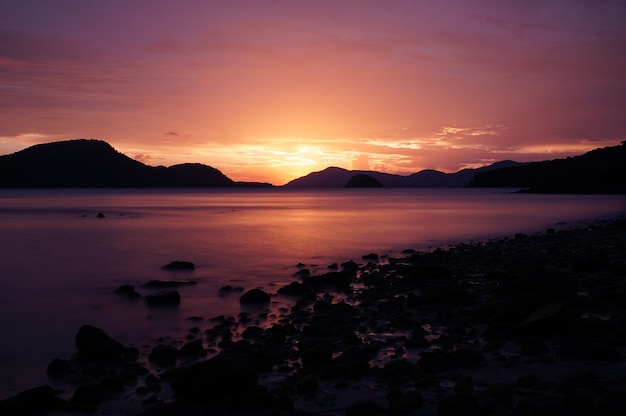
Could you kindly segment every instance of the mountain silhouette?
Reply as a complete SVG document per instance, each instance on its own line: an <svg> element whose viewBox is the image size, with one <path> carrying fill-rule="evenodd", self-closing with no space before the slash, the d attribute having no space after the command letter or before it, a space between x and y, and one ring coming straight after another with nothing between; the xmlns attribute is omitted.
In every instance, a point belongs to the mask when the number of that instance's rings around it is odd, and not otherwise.
<svg viewBox="0 0 626 416"><path fill-rule="evenodd" d="M501 161L494 164L476 169L464 169L455 173L446 173L430 169L421 171L407 176L384 173L374 171L354 170L349 170L337 167L330 167L318 172L313 172L305 176L293 180L284 185L285 187L302 188L325 187L344 187L349 180L356 175L366 175L378 181L382 186L387 188L410 187L464 187L469 185L473 177L478 173L509 166L517 166L523 164L513 161Z"/></svg>
<svg viewBox="0 0 626 416"><path fill-rule="evenodd" d="M356 174L350 178L345 187L352 188L379 188L383 185L375 178L369 175L363 174Z"/></svg>
<svg viewBox="0 0 626 416"><path fill-rule="evenodd" d="M244 182L235 182L216 169L207 165L186 163L167 167L162 166L154 167L146 165L118 152L108 143L100 140L86 139L77 139L36 145L9 155L0 156L0 187L66 187L70 188L81 187L231 187L254 186L272 186L268 184Z"/></svg>
<svg viewBox="0 0 626 416"><path fill-rule="evenodd" d="M521 166L509 167L476 174L471 183L471 187L512 187L525 188L523 192L544 193L579 193L626 194L626 141L617 146L596 149L582 155L561 159L532 163Z"/></svg>

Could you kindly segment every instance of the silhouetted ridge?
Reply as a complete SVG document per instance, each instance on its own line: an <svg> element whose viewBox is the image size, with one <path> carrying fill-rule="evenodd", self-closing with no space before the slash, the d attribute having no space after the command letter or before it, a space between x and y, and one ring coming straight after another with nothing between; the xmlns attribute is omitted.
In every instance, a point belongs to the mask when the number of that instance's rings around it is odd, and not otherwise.
<svg viewBox="0 0 626 416"><path fill-rule="evenodd" d="M626 194L626 141L619 146L609 147L594 150L579 156L533 163L522 166L498 169L476 175L470 184L474 187L513 187L526 188L524 192L547 193L603 193Z"/></svg>
<svg viewBox="0 0 626 416"><path fill-rule="evenodd" d="M215 168L197 163L176 165L168 168L162 166L156 167L148 166L118 152L106 142L92 139L79 139L36 145L9 155L0 156L0 187L153 187L201 187L272 186L268 184L234 182Z"/></svg>
<svg viewBox="0 0 626 416"><path fill-rule="evenodd" d="M345 187L356 188L379 188L383 186L378 180L373 177L369 175L363 174L357 174L352 176L345 186Z"/></svg>
<svg viewBox="0 0 626 416"><path fill-rule="evenodd" d="M502 161L494 164L476 169L464 169L455 173L446 173L430 169L421 171L407 176L391 174L373 171L353 170L348 170L336 167L330 167L318 172L313 172L303 177L295 179L283 186L287 187L300 187L305 188L320 187L344 187L349 180L354 176L360 174L369 176L377 180L384 188L413 187L463 187L468 186L476 173L486 171L504 166L516 166L521 164L513 161Z"/></svg>

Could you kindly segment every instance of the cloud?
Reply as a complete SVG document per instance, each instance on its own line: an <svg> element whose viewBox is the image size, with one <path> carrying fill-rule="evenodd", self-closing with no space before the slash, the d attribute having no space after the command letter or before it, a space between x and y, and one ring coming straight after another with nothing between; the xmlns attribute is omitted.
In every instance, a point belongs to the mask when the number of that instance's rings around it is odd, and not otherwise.
<svg viewBox="0 0 626 416"><path fill-rule="evenodd" d="M353 159L351 163L352 169L357 170L369 170L370 168L370 157L366 154L362 153Z"/></svg>

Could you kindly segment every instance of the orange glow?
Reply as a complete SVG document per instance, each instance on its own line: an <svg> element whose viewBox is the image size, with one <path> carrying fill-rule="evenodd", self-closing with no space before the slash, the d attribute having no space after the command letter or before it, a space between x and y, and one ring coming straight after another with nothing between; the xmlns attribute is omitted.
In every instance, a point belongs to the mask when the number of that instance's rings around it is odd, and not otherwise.
<svg viewBox="0 0 626 416"><path fill-rule="evenodd" d="M429 168L450 172L503 159L529 161L576 155L595 148L618 144L626 138L626 103L622 92L626 89L625 27L622 20L626 7L619 2L570 4L564 0L527 5L454 2L334 2L202 2L183 8L164 2L137 1L114 7L102 2L67 9L40 0L34 8L16 1L3 10L0 39L0 154L7 154L40 142L91 137L109 142L118 150L152 166L198 161L215 167L234 180L263 181L279 184L329 166L407 174Z"/></svg>

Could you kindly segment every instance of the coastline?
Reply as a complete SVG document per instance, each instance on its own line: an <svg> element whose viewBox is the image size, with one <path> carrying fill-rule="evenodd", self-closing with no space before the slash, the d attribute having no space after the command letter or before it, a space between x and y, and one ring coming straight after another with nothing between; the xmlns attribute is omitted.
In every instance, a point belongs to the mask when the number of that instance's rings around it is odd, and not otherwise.
<svg viewBox="0 0 626 416"><path fill-rule="evenodd" d="M305 273L277 291L300 299L291 310L280 311L278 322L265 328L262 322L268 305L251 308L248 314L191 323L188 339L177 342L178 355L182 347L200 340L206 351L158 364L148 358L156 346L144 351L126 351L111 360L91 360L76 354L53 375L54 388L27 392L0 401L2 414L20 413L25 407L38 405L37 412L120 412L149 415L198 413L221 414L357 414L366 407L370 414L475 414L536 414L541 411L573 414L608 413L626 405L626 365L626 282L626 219L616 218L591 222L575 229L514 236L423 252L404 253L405 257L382 259L370 254L360 266L347 261L338 270L315 276ZM214 392L190 389L189 385L210 385ZM227 372L215 376L215 367Z"/></svg>

